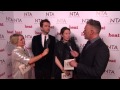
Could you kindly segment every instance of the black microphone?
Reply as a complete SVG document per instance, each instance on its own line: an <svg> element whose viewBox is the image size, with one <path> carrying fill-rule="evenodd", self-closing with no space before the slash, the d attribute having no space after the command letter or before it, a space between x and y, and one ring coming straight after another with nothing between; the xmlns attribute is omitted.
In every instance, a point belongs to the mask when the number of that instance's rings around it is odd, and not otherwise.
<svg viewBox="0 0 120 90"><path fill-rule="evenodd" d="M50 39L47 39L45 43L45 45L44 49L47 49L50 43ZM46 60L47 56L47 55L43 58Z"/></svg>
<svg viewBox="0 0 120 90"><path fill-rule="evenodd" d="M45 45L45 49L48 48L48 47L50 43L50 39L47 39Z"/></svg>

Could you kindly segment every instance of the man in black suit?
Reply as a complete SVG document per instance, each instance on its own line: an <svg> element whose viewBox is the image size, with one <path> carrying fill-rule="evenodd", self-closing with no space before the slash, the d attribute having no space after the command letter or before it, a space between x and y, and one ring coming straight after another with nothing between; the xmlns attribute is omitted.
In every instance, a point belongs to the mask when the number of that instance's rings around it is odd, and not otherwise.
<svg viewBox="0 0 120 90"><path fill-rule="evenodd" d="M50 21L47 19L43 19L45 20L41 20L40 24L40 28L42 32L42 34L38 35L33 37L32 42L32 51L34 55L35 56L39 55L38 54L43 52L45 48L49 48L49 53L39 61L38 60L35 64L35 78L38 79L51 79L52 75L51 77L53 71L52 70L54 62L54 53L55 41L55 37L51 35L49 35L50 29Z"/></svg>
<svg viewBox="0 0 120 90"><path fill-rule="evenodd" d="M83 32L84 34L85 39L88 39L88 41L85 45L80 55L80 58L78 63L75 61L71 61L70 64L71 66L75 67L75 69L77 72L77 79L101 79L101 77L105 70L110 56L108 47L107 46L102 40L99 35L101 29L101 25L99 21L91 19L89 20L88 20Z"/></svg>

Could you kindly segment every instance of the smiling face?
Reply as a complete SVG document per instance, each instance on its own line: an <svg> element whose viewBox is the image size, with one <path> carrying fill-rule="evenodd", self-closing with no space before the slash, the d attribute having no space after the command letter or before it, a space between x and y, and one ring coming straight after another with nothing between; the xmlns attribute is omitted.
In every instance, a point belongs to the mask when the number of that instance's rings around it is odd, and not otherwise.
<svg viewBox="0 0 120 90"><path fill-rule="evenodd" d="M18 39L18 41L17 46L24 47L25 43L25 40L23 36L19 36Z"/></svg>

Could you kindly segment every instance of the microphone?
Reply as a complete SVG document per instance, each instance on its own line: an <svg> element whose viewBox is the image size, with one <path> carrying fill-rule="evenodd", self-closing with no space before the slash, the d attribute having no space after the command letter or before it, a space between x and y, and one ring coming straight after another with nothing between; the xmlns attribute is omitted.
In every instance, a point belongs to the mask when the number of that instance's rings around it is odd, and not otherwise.
<svg viewBox="0 0 120 90"><path fill-rule="evenodd" d="M48 48L48 47L50 43L50 39L47 39L45 43L45 45L44 49ZM46 60L47 56L47 55L43 58Z"/></svg>
<svg viewBox="0 0 120 90"><path fill-rule="evenodd" d="M71 43L69 42L67 44L69 47L71 52L73 50L71 46Z"/></svg>
<svg viewBox="0 0 120 90"><path fill-rule="evenodd" d="M50 43L50 39L47 39L46 43L45 44L45 49L48 48L48 47Z"/></svg>

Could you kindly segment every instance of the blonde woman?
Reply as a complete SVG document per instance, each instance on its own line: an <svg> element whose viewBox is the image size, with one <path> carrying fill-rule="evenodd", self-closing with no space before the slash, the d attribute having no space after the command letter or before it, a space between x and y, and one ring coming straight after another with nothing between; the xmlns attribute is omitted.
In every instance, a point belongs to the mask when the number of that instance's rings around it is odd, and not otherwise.
<svg viewBox="0 0 120 90"><path fill-rule="evenodd" d="M42 53L37 56L31 58L25 50L24 48L25 42L24 36L20 34L14 34L10 36L10 41L14 46L15 44L15 48L12 52L12 75L13 79L31 79L33 75L32 74L32 69L33 67L27 72L24 74L22 74L19 67L21 66L19 65L31 66L29 67L33 66L34 62L35 62L42 58L46 55L48 54L49 50L48 48L43 51L43 53Z"/></svg>

